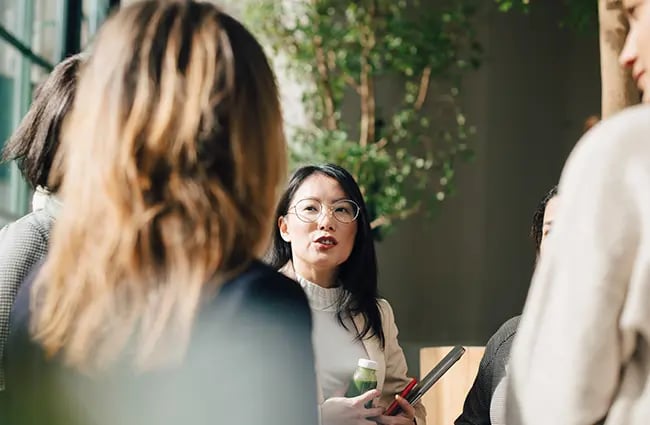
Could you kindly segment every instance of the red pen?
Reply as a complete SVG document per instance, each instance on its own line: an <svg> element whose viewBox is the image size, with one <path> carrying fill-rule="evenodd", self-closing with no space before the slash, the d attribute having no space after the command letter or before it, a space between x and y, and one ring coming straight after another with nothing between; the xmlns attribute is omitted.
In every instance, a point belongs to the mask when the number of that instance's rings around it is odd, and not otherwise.
<svg viewBox="0 0 650 425"><path fill-rule="evenodd" d="M400 407L398 403L397 399L395 399L386 410L383 415L390 416L397 414ZM412 378L405 388L404 388L398 396L404 399L417 383L417 378Z"/></svg>

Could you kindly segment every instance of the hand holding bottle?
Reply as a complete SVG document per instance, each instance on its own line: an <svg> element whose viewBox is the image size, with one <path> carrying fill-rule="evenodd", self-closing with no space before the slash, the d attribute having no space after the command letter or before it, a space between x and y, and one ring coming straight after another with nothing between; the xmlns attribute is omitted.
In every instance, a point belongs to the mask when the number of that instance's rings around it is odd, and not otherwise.
<svg viewBox="0 0 650 425"><path fill-rule="evenodd" d="M332 397L326 400L321 406L321 415L323 425L376 425L375 421L370 419L382 415L384 408L378 407L366 408L365 405L381 395L380 391L373 389L355 397Z"/></svg>

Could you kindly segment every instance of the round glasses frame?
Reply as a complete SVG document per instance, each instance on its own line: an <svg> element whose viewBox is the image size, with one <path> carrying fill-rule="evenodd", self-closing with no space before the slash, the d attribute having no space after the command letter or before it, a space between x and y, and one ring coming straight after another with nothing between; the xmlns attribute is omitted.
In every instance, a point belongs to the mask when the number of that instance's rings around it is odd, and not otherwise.
<svg viewBox="0 0 650 425"><path fill-rule="evenodd" d="M323 216L327 207L331 216L340 223L345 224L349 224L353 222L358 218L360 211L360 207L356 202L347 199L338 201L331 205L327 206L323 203L317 200L309 198L305 198L298 201L292 206L289 207L286 214L295 214L298 219L306 223L313 223L319 221ZM310 202L319 204L320 208L317 216L309 217L298 211L298 206L305 202ZM342 219L341 214L337 214L336 209L346 204L354 207L353 215L351 219Z"/></svg>

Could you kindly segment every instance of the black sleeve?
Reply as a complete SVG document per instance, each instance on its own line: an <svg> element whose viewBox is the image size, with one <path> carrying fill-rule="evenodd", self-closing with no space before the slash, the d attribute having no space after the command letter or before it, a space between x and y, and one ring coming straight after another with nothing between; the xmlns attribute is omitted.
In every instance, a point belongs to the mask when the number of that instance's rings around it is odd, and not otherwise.
<svg viewBox="0 0 650 425"><path fill-rule="evenodd" d="M487 367L491 362L487 348L480 363L479 370L471 388L466 397L461 415L454 422L455 425L490 425L490 403L491 397L489 383L491 380L490 369Z"/></svg>
<svg viewBox="0 0 650 425"><path fill-rule="evenodd" d="M268 284L251 293L251 306L260 317L257 335L261 335L258 348L268 361L268 365L260 368L261 378L258 382L261 390L260 397L256 402L262 411L267 411L268 415L263 423L282 425L318 425L318 406L314 354L312 342L312 321L311 312L305 294L299 285L283 276L279 276L279 281L276 290L280 288L280 297L277 293L270 293Z"/></svg>
<svg viewBox="0 0 650 425"><path fill-rule="evenodd" d="M478 372L474 382L466 397L461 415L455 420L455 425L490 425L490 407L494 390L499 382L505 375L505 366L508 360L513 339L521 316L516 316L505 322L488 341L483 357L480 363Z"/></svg>
<svg viewBox="0 0 650 425"><path fill-rule="evenodd" d="M312 322L311 313L305 294L298 284L265 266L258 266L244 277L222 289L217 307L211 310L216 313L207 319L213 323L228 323L227 328L216 338L210 337L217 344L225 344L215 355L220 364L231 365L226 371L218 367L219 373L205 382L214 406L219 412L210 414L205 421L218 419L216 423L258 424L269 425L318 425L318 406L314 356L312 341ZM210 380L219 380L220 386L211 385ZM224 409L222 402L224 398L228 400ZM228 388L224 394L221 388Z"/></svg>

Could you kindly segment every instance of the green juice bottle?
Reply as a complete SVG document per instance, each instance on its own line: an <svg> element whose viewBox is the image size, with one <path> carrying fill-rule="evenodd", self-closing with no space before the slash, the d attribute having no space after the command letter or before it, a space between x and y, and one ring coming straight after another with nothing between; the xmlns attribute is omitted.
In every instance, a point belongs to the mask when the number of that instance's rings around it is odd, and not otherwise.
<svg viewBox="0 0 650 425"><path fill-rule="evenodd" d="M364 393L377 387L377 382L376 371L378 366L377 362L367 359L358 359L358 366L355 371L346 393L344 397L356 397ZM366 403L365 407L368 408L372 407L372 400Z"/></svg>

